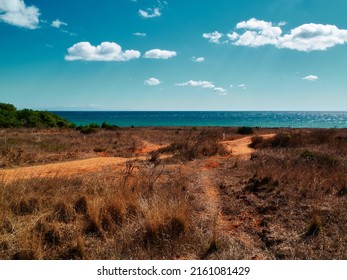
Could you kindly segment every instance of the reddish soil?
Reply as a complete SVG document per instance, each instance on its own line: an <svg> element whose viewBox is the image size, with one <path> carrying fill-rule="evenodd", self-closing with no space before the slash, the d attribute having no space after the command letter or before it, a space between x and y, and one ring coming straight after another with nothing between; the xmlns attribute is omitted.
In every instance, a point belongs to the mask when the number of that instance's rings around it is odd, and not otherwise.
<svg viewBox="0 0 347 280"><path fill-rule="evenodd" d="M19 179L26 179L36 177L52 177L67 176L77 174L86 173L99 172L107 168L111 168L115 169L124 167L124 164L128 161L139 159L141 160L146 159L146 155L161 148L168 146L166 145L158 145L144 141L143 141L142 145L133 153L137 156L132 158L110 157L105 153L98 153L99 157L73 161L56 163L34 166L13 168L15 169L0 170L0 177L4 182L9 183ZM253 150L247 146L251 143L251 137L245 137L240 139L229 141L223 141L223 143L232 156L248 159ZM218 157L214 157L204 161L203 169L207 170L217 168L219 167ZM267 134L262 136L265 138L273 137L273 134ZM164 155L162 158L170 157L170 155Z"/></svg>

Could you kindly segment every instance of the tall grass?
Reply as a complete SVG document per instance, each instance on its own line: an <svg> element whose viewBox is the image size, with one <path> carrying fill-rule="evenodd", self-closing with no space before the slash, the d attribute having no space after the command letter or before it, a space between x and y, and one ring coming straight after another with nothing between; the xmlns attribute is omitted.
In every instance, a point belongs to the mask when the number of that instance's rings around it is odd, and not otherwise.
<svg viewBox="0 0 347 280"><path fill-rule="evenodd" d="M173 259L179 256L192 255L202 247L203 236L199 229L199 222L193 210L194 206L188 199L186 183L174 174L167 174L163 176L153 169L157 167L139 162L136 167L118 175L118 179L105 173L103 177L88 176L81 178L56 178L48 179L36 178L14 182L9 185L1 183L0 218L0 259ZM126 175L128 180L123 180ZM147 173L147 177L142 176Z"/></svg>

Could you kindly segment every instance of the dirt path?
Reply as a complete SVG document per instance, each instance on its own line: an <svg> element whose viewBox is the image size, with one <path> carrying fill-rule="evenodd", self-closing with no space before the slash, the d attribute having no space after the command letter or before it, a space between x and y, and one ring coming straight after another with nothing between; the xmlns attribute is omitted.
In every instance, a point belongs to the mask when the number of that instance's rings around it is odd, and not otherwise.
<svg viewBox="0 0 347 280"><path fill-rule="evenodd" d="M145 155L150 153L154 151L156 151L160 149L169 146L167 145L159 145L152 143L151 143L147 141L142 141L142 144L135 150L134 154L137 155Z"/></svg>
<svg viewBox="0 0 347 280"><path fill-rule="evenodd" d="M223 141L221 142L228 151L234 156L242 158L249 159L251 154L254 152L254 149L250 148L248 145L252 143L251 139L255 136L249 136L238 139L229 141ZM274 134L265 134L263 135L258 135L263 138L266 139L270 138L276 135Z"/></svg>
<svg viewBox="0 0 347 280"><path fill-rule="evenodd" d="M123 166L127 161L131 160L140 159L138 160L145 159L145 157L130 158L112 157L100 157L96 158L92 158L88 159L78 160L67 162L54 163L36 166L26 167L22 167L0 171L0 180L9 183L14 181L18 179L25 179L41 177L55 177L70 176L75 174L88 173L99 172L107 168L115 168Z"/></svg>
<svg viewBox="0 0 347 280"><path fill-rule="evenodd" d="M106 168L122 168L127 161L132 160L142 160L146 159L146 155L151 152L167 146L168 145L158 145L144 141L143 143L135 152L136 157L131 158L111 157L101 157L79 160L41 165L28 167L21 167L5 170L0 170L0 179L4 182L9 183L19 179L24 179L40 177L46 177L67 176L84 173L100 172ZM251 136L231 141L223 141L222 143L233 156L245 158L249 158L251 153L255 151L247 146L251 143ZM274 136L274 134L266 134L261 137L268 138ZM168 157L167 155L162 157Z"/></svg>

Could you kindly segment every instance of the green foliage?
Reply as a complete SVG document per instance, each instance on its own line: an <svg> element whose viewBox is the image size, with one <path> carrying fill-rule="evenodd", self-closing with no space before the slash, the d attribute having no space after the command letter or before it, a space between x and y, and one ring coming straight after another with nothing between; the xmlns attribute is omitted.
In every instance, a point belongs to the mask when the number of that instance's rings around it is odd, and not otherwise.
<svg viewBox="0 0 347 280"><path fill-rule="evenodd" d="M82 134L92 134L97 132L97 128L93 127L95 126L85 125L87 126L80 126L75 129L79 130Z"/></svg>
<svg viewBox="0 0 347 280"><path fill-rule="evenodd" d="M115 125L111 125L104 121L101 126L101 128L108 130L113 130L119 127Z"/></svg>
<svg viewBox="0 0 347 280"><path fill-rule="evenodd" d="M100 128L108 130L113 130L118 128L119 127L115 125L111 125L105 122L103 122L101 126L99 124L93 123L87 124L89 125L81 126L77 127L77 130L84 134L92 134L97 132Z"/></svg>
<svg viewBox="0 0 347 280"><path fill-rule="evenodd" d="M61 127L59 128L69 127L73 127L75 125L57 115L50 113L46 111L37 111L28 109L18 110L11 104L0 103L0 127L5 128L18 128L22 127L29 128L54 128Z"/></svg>
<svg viewBox="0 0 347 280"><path fill-rule="evenodd" d="M95 129L100 128L100 125L96 123L89 123L91 124L87 125L88 127L93 128Z"/></svg>

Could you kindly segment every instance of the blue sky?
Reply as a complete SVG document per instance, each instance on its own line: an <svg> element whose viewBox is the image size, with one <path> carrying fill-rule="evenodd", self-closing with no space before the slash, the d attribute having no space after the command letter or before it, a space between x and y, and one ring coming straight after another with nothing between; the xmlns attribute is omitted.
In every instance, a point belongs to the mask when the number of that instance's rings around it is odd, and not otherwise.
<svg viewBox="0 0 347 280"><path fill-rule="evenodd" d="M221 0L169 0L165 1L151 0L62 0L56 1L34 0L0 0L0 102L12 103L19 108L54 110L343 110L347 110L347 23L346 18L347 0Z"/></svg>

